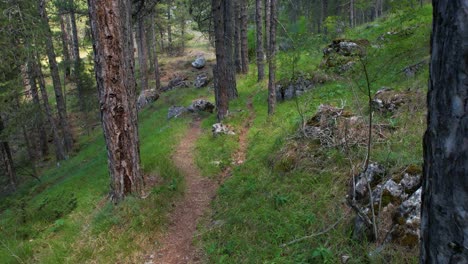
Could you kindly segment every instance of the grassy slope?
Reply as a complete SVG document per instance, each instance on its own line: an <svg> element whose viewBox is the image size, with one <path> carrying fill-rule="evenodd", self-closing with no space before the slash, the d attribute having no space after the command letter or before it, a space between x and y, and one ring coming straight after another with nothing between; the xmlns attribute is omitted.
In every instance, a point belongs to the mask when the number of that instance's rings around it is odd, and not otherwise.
<svg viewBox="0 0 468 264"><path fill-rule="evenodd" d="M210 262L215 263L338 263L341 255L351 256L349 263L383 262L400 263L416 263L416 250L387 246L382 253L367 256L376 247L370 243L358 244L350 239L352 228L352 214L344 203L350 172L349 162L346 155L335 149L322 149L310 142L287 140L296 132L300 119L294 101L279 103L274 117L267 117L267 112L265 83L257 85L253 71L249 75L239 80L240 98L232 103L236 106L245 106L247 95L254 94L253 101L256 117L248 136L250 144L246 163L234 169L232 176L220 187L219 194L213 205L213 214L202 231L203 239L200 243L206 251ZM426 67L414 78L407 78L400 72L403 68L427 58L431 16L431 7L425 5L425 9L393 14L389 18L377 21L369 26L365 25L348 32L346 38L368 38L374 45L378 36L396 30L401 34L389 36L381 49L370 48L368 66L374 92L384 85L395 89L416 91L418 101L410 104L393 117L376 116L377 122L391 123L396 129L384 144L374 144L373 160L392 168L397 168L410 164L422 164L421 140L425 122L424 97L428 75ZM310 117L320 104L344 105L356 113L366 113L366 96L358 87L363 84L362 73L352 77L346 76L317 88L300 98L299 104ZM205 136L199 143L199 154L198 163L207 173L216 174L222 167L214 165L212 161L221 161L221 165L230 163L229 157L235 147L236 137L231 138L226 141ZM281 148L295 149L295 144L311 146L301 155L308 157L289 162L287 155L279 155ZM299 67L312 74L320 59L317 52L300 57ZM343 218L336 227L326 233L284 248L278 247L283 243L326 229ZM355 165L365 157L365 148L352 149ZM226 122L237 126L246 117L242 114L234 114ZM293 169L284 169L277 165L279 160L289 166L288 162L293 163ZM296 147L304 152L304 147Z"/></svg>

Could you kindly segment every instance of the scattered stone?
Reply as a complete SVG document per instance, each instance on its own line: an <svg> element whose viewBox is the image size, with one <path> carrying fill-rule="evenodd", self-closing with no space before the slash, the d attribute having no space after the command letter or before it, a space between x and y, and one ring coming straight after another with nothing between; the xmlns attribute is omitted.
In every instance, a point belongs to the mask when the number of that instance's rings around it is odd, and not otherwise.
<svg viewBox="0 0 468 264"><path fill-rule="evenodd" d="M167 91L175 89L181 87L189 87L188 82L187 84L186 79L188 78L177 75L172 79L169 82L167 86L162 88L162 91Z"/></svg>
<svg viewBox="0 0 468 264"><path fill-rule="evenodd" d="M294 80L289 82L285 84L278 84L276 90L276 94L278 102L279 101L288 100L301 95L308 90L309 90L315 87L314 83L313 81L308 79L301 76Z"/></svg>
<svg viewBox="0 0 468 264"><path fill-rule="evenodd" d="M213 113L214 109L215 109L215 105L210 102L203 99L198 99L194 101L193 101L191 105L188 107L187 108L188 111L193 112L202 111L206 112Z"/></svg>
<svg viewBox="0 0 468 264"><path fill-rule="evenodd" d="M159 95L156 89L149 89L141 92L137 100L137 110L139 110L143 108L147 105L155 101L159 98Z"/></svg>
<svg viewBox="0 0 468 264"><path fill-rule="evenodd" d="M192 62L192 66L197 69L202 69L206 64L206 60L204 56L203 55L199 55L195 60L195 61Z"/></svg>
<svg viewBox="0 0 468 264"><path fill-rule="evenodd" d="M197 88L201 88L207 86L209 82L208 77L207 75L203 74L197 76L195 82L194 81L194 86Z"/></svg>
<svg viewBox="0 0 468 264"><path fill-rule="evenodd" d="M213 136L217 136L222 134L229 135L235 135L235 132L228 126L221 123L215 123L214 125L213 123L212 130Z"/></svg>
<svg viewBox="0 0 468 264"><path fill-rule="evenodd" d="M338 72L344 72L350 70L355 63L356 57L360 55L365 52L365 48L370 45L370 41L363 39L359 40L339 39L335 39L326 47L323 50L324 57L321 66L329 69L333 69Z"/></svg>
<svg viewBox="0 0 468 264"><path fill-rule="evenodd" d="M167 119L176 118L185 113L188 111L187 108L186 108L182 106L171 106L168 111Z"/></svg>
<svg viewBox="0 0 468 264"><path fill-rule="evenodd" d="M365 172L361 172L355 179L356 180L355 187L356 199L361 199L366 198L368 191L368 182L369 182L371 186L375 186L377 181L381 179L385 176L385 169L380 165L376 163L373 163L369 164L368 168Z"/></svg>
<svg viewBox="0 0 468 264"><path fill-rule="evenodd" d="M350 261L350 256L348 255L342 255L341 258L341 263L344 264L348 263L349 259Z"/></svg>
<svg viewBox="0 0 468 264"><path fill-rule="evenodd" d="M423 60L423 61L417 63L406 67L402 70L406 77L411 78L415 76L422 68L428 64L428 62L427 60Z"/></svg>
<svg viewBox="0 0 468 264"><path fill-rule="evenodd" d="M399 92L383 86L380 90L378 90L374 96L372 103L373 103L373 108L382 113L393 113L401 106L409 101L409 92Z"/></svg>

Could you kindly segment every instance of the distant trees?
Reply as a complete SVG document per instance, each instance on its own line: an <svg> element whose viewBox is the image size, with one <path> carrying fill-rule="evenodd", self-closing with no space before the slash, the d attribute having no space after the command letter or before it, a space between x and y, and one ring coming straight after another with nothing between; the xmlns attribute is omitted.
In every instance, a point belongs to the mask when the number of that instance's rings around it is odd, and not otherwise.
<svg viewBox="0 0 468 264"><path fill-rule="evenodd" d="M421 248L421 263L468 263L468 251L467 247L468 235L468 111L467 105L468 97L468 17L466 13L467 2L463 0L433 0L434 13L431 46L430 78L428 96L428 104L427 129L424 139L424 170L422 199Z"/></svg>
<svg viewBox="0 0 468 264"><path fill-rule="evenodd" d="M140 168L140 157L138 133L136 103L136 89L133 68L134 63L131 24L131 4L129 0L106 1L89 0L89 10L94 47L95 63L95 71L100 103L102 125L108 153L108 163L111 179L111 198L114 202L118 202L131 193L139 195L144 183Z"/></svg>
<svg viewBox="0 0 468 264"><path fill-rule="evenodd" d="M273 114L275 110L276 100L276 33L278 16L277 11L278 13L277 4L277 0L267 0L270 1L270 15L269 32L266 33L270 35L268 38L270 42L268 46L267 55L268 60L269 64L269 72L268 93L268 114Z"/></svg>
<svg viewBox="0 0 468 264"><path fill-rule="evenodd" d="M260 81L264 79L265 70L264 69L264 65L263 34L263 1L261 0L256 0L256 52L257 74L258 81Z"/></svg>

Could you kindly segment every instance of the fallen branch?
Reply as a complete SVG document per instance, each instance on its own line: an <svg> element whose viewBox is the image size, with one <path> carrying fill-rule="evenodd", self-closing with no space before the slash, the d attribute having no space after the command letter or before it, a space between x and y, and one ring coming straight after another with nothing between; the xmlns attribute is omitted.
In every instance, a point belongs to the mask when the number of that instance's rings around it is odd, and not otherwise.
<svg viewBox="0 0 468 264"><path fill-rule="evenodd" d="M317 233L312 234L307 236L302 237L280 245L281 248L286 247L291 245L302 241L308 239L325 234L326 233L333 229L343 220L345 216L342 216L341 218L337 220L334 224L323 230Z"/></svg>

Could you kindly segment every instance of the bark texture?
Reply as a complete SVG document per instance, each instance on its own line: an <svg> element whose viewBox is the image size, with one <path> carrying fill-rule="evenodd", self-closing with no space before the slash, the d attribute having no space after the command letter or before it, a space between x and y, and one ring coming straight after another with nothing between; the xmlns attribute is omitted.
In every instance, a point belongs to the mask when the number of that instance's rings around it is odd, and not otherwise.
<svg viewBox="0 0 468 264"><path fill-rule="evenodd" d="M248 46L247 29L248 31L248 19L247 8L248 2L245 0L241 0L241 7L240 11L241 15L241 51L242 69L241 71L243 74L247 74L249 70Z"/></svg>
<svg viewBox="0 0 468 264"><path fill-rule="evenodd" d="M147 74L148 70L148 57L146 43L146 36L144 22L144 17L140 14L137 19L137 32L136 36L137 40L138 60L139 66L140 89L141 91L149 89L148 88L148 78Z"/></svg>
<svg viewBox="0 0 468 264"><path fill-rule="evenodd" d="M60 81L59 72L56 60L56 55L54 49L52 37L52 33L49 26L48 22L48 18L45 7L45 0L40 0L38 5L40 14L45 30L45 38L47 57L48 57L50 70L55 94L60 127L63 135L65 148L67 152L71 151L73 147L73 140L70 126L68 120L64 97L63 98L62 86Z"/></svg>
<svg viewBox="0 0 468 264"><path fill-rule="evenodd" d="M256 0L256 44L257 66L257 71L258 81L262 81L263 80L265 76L264 67L264 61L263 40L263 1L261 0Z"/></svg>
<svg viewBox="0 0 468 264"><path fill-rule="evenodd" d="M235 16L234 7L232 1L224 1L224 31L226 59L227 59L226 68L228 80L228 99L234 99L238 97L236 78L235 56L234 41L235 33L235 29L234 14Z"/></svg>
<svg viewBox="0 0 468 264"><path fill-rule="evenodd" d="M140 195L144 184L143 177L140 170L140 158L136 103L136 89L134 71L133 47L131 25L131 5L129 0L104 1L100 0L88 0L95 59L95 72L99 96L102 126L106 143L108 158L108 164L111 180L111 199L115 202L119 202L126 196L130 194Z"/></svg>
<svg viewBox="0 0 468 264"><path fill-rule="evenodd" d="M433 31L431 41L430 81L427 101L428 107L427 129L424 140L424 169L422 203L421 244L421 263L468 263L468 113L468 4L466 0L433 0Z"/></svg>
<svg viewBox="0 0 468 264"><path fill-rule="evenodd" d="M268 114L273 114L275 110L276 102L276 74L275 76L276 70L276 39L277 17L277 0L271 0L270 6L271 10L270 11L271 16L270 27L270 38L269 36L270 41L268 53L269 63L269 72L268 93Z"/></svg>
<svg viewBox="0 0 468 264"><path fill-rule="evenodd" d="M216 65L214 69L215 82L216 104L218 112L217 115L218 121L221 121L227 116L228 112L229 103L228 98L228 94L227 90L229 86L227 72L227 62L225 46L224 17L224 12L225 0L212 0L212 13L214 22L215 38L216 61Z"/></svg>
<svg viewBox="0 0 468 264"><path fill-rule="evenodd" d="M269 49L270 43L270 34L271 16L271 0L265 0L265 49L267 52L267 56L268 56L270 48Z"/></svg>

